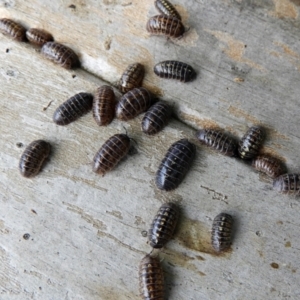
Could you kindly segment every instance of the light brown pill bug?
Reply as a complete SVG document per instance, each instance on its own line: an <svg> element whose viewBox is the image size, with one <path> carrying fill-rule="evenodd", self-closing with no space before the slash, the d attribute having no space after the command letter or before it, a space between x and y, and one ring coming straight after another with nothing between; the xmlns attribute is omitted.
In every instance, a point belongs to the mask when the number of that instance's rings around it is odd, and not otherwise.
<svg viewBox="0 0 300 300"><path fill-rule="evenodd" d="M45 43L50 42L54 40L53 36L48 32L45 30L37 28L30 28L30 29L26 31L26 36L29 42L37 46L38 46L42 47Z"/></svg>
<svg viewBox="0 0 300 300"><path fill-rule="evenodd" d="M79 67L79 59L77 55L73 50L66 46L56 42L48 42L43 45L41 49L41 53L47 58L57 64L67 69L69 69Z"/></svg>
<svg viewBox="0 0 300 300"><path fill-rule="evenodd" d="M158 257L153 257L148 253L141 261L139 267L139 287L140 295L141 299L146 300L165 300L164 293L165 295L164 288L164 274Z"/></svg>
<svg viewBox="0 0 300 300"><path fill-rule="evenodd" d="M179 214L179 210L178 206L174 203L170 202L171 203L166 203L161 206L156 215L153 221L148 235L151 247L156 248L161 248L172 238L178 219Z"/></svg>
<svg viewBox="0 0 300 300"><path fill-rule="evenodd" d="M92 110L94 119L99 126L105 126L111 123L114 117L115 113L115 105L116 103L114 90L109 86L104 85L98 88L95 95L94 94L93 102L93 106Z"/></svg>
<svg viewBox="0 0 300 300"><path fill-rule="evenodd" d="M179 20L181 20L181 17L177 10L175 8L169 1L165 0L156 0L154 4L157 9L161 14L169 16L172 16L178 19Z"/></svg>
<svg viewBox="0 0 300 300"><path fill-rule="evenodd" d="M238 153L241 158L246 160L251 159L258 155L258 153L262 144L264 136L264 133L262 127L258 126L253 126L249 128L249 129L246 133L242 138L239 143L238 149Z"/></svg>
<svg viewBox="0 0 300 300"><path fill-rule="evenodd" d="M230 137L226 134L223 132L219 130L209 129L200 129L196 134L197 139L203 144L219 152L224 155L232 157L233 156L237 156L237 151L238 145L237 141Z"/></svg>
<svg viewBox="0 0 300 300"><path fill-rule="evenodd" d="M73 96L59 106L55 111L53 117L53 121L58 125L63 125L61 126L67 125L76 120L82 116L87 113L92 109L93 101L93 95L89 93L78 93Z"/></svg>
<svg viewBox="0 0 300 300"><path fill-rule="evenodd" d="M3 19L0 19L0 30L3 34L11 36L14 39L18 41L26 41L26 30L23 26L16 22L10 19L5 18L1 18Z"/></svg>
<svg viewBox="0 0 300 300"><path fill-rule="evenodd" d="M277 177L285 172L285 170L282 163L279 159L266 155L262 155L258 156L252 160L252 167L253 167L258 171L264 173L273 179Z"/></svg>
<svg viewBox="0 0 300 300"><path fill-rule="evenodd" d="M142 87L138 88L135 88L122 96L116 106L116 117L121 120L125 121L133 119L141 113L146 111L151 105L153 101L152 96L148 90Z"/></svg>
<svg viewBox="0 0 300 300"><path fill-rule="evenodd" d="M143 132L149 135L153 135L161 131L167 124L172 113L172 110L169 104L163 101L159 101L150 107L143 117L141 125L142 129Z"/></svg>
<svg viewBox="0 0 300 300"><path fill-rule="evenodd" d="M231 243L232 235L233 219L231 215L224 213L220 213L215 217L213 222L211 236L211 240L212 246L216 252L220 252L226 250L230 247Z"/></svg>
<svg viewBox="0 0 300 300"><path fill-rule="evenodd" d="M273 188L278 192L284 194L289 194L298 196L300 193L300 174L298 173L292 173L290 174L285 174L281 175L274 179L273 184Z"/></svg>
<svg viewBox="0 0 300 300"><path fill-rule="evenodd" d="M93 170L94 172L103 176L108 172L113 169L128 152L130 148L130 139L127 134L116 134L109 138L102 146L99 150L94 157L93 162Z"/></svg>
<svg viewBox="0 0 300 300"><path fill-rule="evenodd" d="M154 35L161 35L172 38L178 38L182 37L185 31L185 29L181 21L175 17L171 16L161 15L157 15L155 16L150 18L147 23L146 27L147 31Z"/></svg>
<svg viewBox="0 0 300 300"><path fill-rule="evenodd" d="M45 160L49 155L51 150L51 147L49 143L43 140L35 140L27 146L22 155L19 162L19 168L20 172L24 177L28 178L36 176L39 173L42 166Z"/></svg>
<svg viewBox="0 0 300 300"><path fill-rule="evenodd" d="M144 76L145 70L143 65L139 63L133 63L128 66L122 75L120 80L119 83L119 88L122 93L126 93L131 90L133 89L141 86Z"/></svg>

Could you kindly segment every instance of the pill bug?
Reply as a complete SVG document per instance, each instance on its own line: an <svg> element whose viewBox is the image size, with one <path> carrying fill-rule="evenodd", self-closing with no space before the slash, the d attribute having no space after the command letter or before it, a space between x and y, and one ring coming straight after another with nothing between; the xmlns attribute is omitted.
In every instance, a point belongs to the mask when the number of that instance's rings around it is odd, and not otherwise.
<svg viewBox="0 0 300 300"><path fill-rule="evenodd" d="M26 31L26 36L29 42L33 44L41 47L42 46L46 43L54 40L52 35L48 32L42 29L36 28L30 28L30 29Z"/></svg>
<svg viewBox="0 0 300 300"><path fill-rule="evenodd" d="M176 18L179 20L181 20L181 17L177 10L175 8L169 1L165 0L156 0L155 2L155 6L160 13L164 15L171 16Z"/></svg>
<svg viewBox="0 0 300 300"><path fill-rule="evenodd" d="M208 129L200 129L196 134L196 136L201 143L212 148L213 149L218 151L222 154L228 156L236 156L237 154L237 149L238 145L236 141L221 131L220 130Z"/></svg>
<svg viewBox="0 0 300 300"><path fill-rule="evenodd" d="M261 156L258 156L252 160L252 167L253 167L258 171L264 173L273 179L284 173L284 169L280 160L273 157L264 155L259 155Z"/></svg>
<svg viewBox="0 0 300 300"><path fill-rule="evenodd" d="M178 80L182 82L189 82L195 79L196 77L196 73L193 68L189 65L185 63L173 60L168 60L159 63L154 66L154 73L158 76L162 78L169 79L174 79Z"/></svg>
<svg viewBox="0 0 300 300"><path fill-rule="evenodd" d="M115 95L113 89L109 86L104 85L104 86L98 88L96 93L93 99L93 107L92 109L93 113L93 117L96 122L99 126L105 126L112 122L113 119L115 114Z"/></svg>
<svg viewBox="0 0 300 300"><path fill-rule="evenodd" d="M41 49L41 53L47 58L55 63L60 65L65 68L68 69L74 68L79 66L79 59L77 55L73 50L66 46L56 42L48 42L43 45Z"/></svg>
<svg viewBox="0 0 300 300"><path fill-rule="evenodd" d="M128 66L122 75L120 80L119 83L119 88L122 93L126 93L131 90L133 89L141 86L144 76L145 71L144 66L139 63L133 63Z"/></svg>
<svg viewBox="0 0 300 300"><path fill-rule="evenodd" d="M126 121L134 118L141 113L145 111L151 106L152 102L152 98L148 90L142 87L138 88L135 88L131 90L122 96L119 102L117 103L116 108L116 116L118 119Z"/></svg>
<svg viewBox="0 0 300 300"><path fill-rule="evenodd" d="M285 174L281 175L274 179L273 184L273 188L278 192L285 194L299 195L300 193L300 174L298 173L293 173L289 174Z"/></svg>
<svg viewBox="0 0 300 300"><path fill-rule="evenodd" d="M211 236L211 240L212 246L216 252L220 252L225 250L229 248L231 244L232 229L233 223L233 219L231 215L224 213L220 213L215 217L213 222Z"/></svg>
<svg viewBox="0 0 300 300"><path fill-rule="evenodd" d="M156 248L162 248L172 237L178 220L179 212L178 208L176 204L169 202L171 203L166 203L161 206L156 215L153 221L149 231L149 235L148 235L151 247Z"/></svg>
<svg viewBox="0 0 300 300"><path fill-rule="evenodd" d="M157 133L163 129L167 124L171 115L172 112L170 107L167 103L163 101L159 101L150 107L148 111L145 114L142 120L141 126L143 132L149 135L153 135Z"/></svg>
<svg viewBox="0 0 300 300"><path fill-rule="evenodd" d="M35 140L28 145L21 156L19 163L19 169L21 174L26 178L33 177L38 174L45 160L49 155L50 153L51 147L49 143L43 140Z"/></svg>
<svg viewBox="0 0 300 300"><path fill-rule="evenodd" d="M89 93L78 93L73 96L60 105L55 111L53 117L53 121L58 125L67 125L76 120L88 112L92 109L93 101L93 95Z"/></svg>
<svg viewBox="0 0 300 300"><path fill-rule="evenodd" d="M159 259L155 257L153 257L148 254L141 261L139 267L139 289L141 298L145 300L164 300L164 276L162 267L161 267Z"/></svg>
<svg viewBox="0 0 300 300"><path fill-rule="evenodd" d="M185 31L185 29L181 21L175 17L171 16L161 15L157 15L150 18L147 23L146 28L148 32L154 35L161 35L172 38L178 38L182 37Z"/></svg>
<svg viewBox="0 0 300 300"><path fill-rule="evenodd" d="M253 126L249 128L249 129L246 133L242 138L239 143L238 149L238 153L241 158L246 160L254 158L257 155L262 144L263 138L263 129L259 126Z"/></svg>
<svg viewBox="0 0 300 300"><path fill-rule="evenodd" d="M94 157L93 162L93 170L94 172L103 176L109 171L115 167L118 163L128 152L130 148L130 139L127 134L116 134L108 139L102 146L99 150Z"/></svg>
<svg viewBox="0 0 300 300"><path fill-rule="evenodd" d="M160 165L156 174L156 184L159 189L169 191L177 188L184 178L190 167L194 159L196 151L195 145L190 142L186 139L181 139L171 145L166 154Z"/></svg>
<svg viewBox="0 0 300 300"><path fill-rule="evenodd" d="M26 30L23 26L16 22L10 19L5 18L1 18L3 19L0 19L0 30L3 34L11 36L14 39L18 41L26 41Z"/></svg>

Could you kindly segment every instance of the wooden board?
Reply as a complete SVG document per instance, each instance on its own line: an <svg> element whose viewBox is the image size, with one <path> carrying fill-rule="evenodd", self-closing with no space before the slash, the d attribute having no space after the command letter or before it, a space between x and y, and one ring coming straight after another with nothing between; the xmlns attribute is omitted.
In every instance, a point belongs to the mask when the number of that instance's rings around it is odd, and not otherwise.
<svg viewBox="0 0 300 300"><path fill-rule="evenodd" d="M0 15L20 22L27 27L41 27L52 33L56 40L69 46L79 54L82 65L81 69L67 71L42 58L38 50L25 43L18 43L0 34L0 107L1 111L0 130L0 196L0 299L139 299L138 284L138 265L143 256L151 250L144 235L161 203L176 200L181 206L181 217L175 237L160 254L166 278L166 299L296 299L300 298L299 279L299 202L298 198L279 195L272 188L272 183L240 161L222 156L198 144L194 137L196 129L210 126L223 128L240 138L251 124L261 124L267 129L267 137L262 151L282 158L290 172L299 172L298 151L300 144L298 129L300 118L298 101L300 61L299 20L299 1L279 0L252 1L248 0L177 1L173 2L180 13L188 30L182 39L175 41L147 34L145 25L149 17L157 14L152 1L123 0L29 1L0 1ZM94 93L97 87L103 84L115 85L127 65L138 61L146 66L145 86L173 105L176 116L164 131L153 137L142 134L140 127L142 115L129 122L115 121L105 129L98 127L90 114L65 127L56 126L51 119L57 106L77 92L85 91ZM197 144L197 157L184 182L173 192L162 192L156 188L154 179L157 168L169 146L177 140L186 137ZM96 151L111 135L124 132L123 125L137 143L136 152L128 156L115 170L102 178L91 171L91 162ZM21 177L17 167L20 156L29 142L43 137L53 145L51 157L39 175L31 180ZM216 257L210 246L210 231L213 218L223 210L234 215L236 227L231 252ZM152 71L154 64L165 59L176 59L191 64L198 73L196 81L186 84L160 79ZM27 241L22 237L25 233L31 234Z"/></svg>

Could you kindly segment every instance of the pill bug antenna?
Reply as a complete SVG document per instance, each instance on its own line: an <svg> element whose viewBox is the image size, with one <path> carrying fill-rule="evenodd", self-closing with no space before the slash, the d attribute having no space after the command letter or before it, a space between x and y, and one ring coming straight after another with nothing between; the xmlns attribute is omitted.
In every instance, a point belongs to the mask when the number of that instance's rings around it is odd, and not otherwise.
<svg viewBox="0 0 300 300"><path fill-rule="evenodd" d="M126 128L123 126L124 130L125 130L126 134L129 138L130 140L135 142L136 146L138 145L137 141L134 139L128 136L128 132Z"/></svg>

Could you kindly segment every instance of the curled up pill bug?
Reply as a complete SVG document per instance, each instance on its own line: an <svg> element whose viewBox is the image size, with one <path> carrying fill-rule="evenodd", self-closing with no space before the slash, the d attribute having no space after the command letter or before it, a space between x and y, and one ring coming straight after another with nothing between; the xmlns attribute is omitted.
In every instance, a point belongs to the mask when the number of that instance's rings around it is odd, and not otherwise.
<svg viewBox="0 0 300 300"><path fill-rule="evenodd" d="M89 93L78 93L73 96L59 106L55 111L53 117L53 121L58 125L67 125L76 120L88 112L92 109L93 101L93 95Z"/></svg>
<svg viewBox="0 0 300 300"><path fill-rule="evenodd" d="M43 140L35 140L27 146L22 155L19 162L19 168L21 175L28 178L36 176L39 173L42 166L45 160L49 155L51 150L51 147L49 143Z"/></svg>
<svg viewBox="0 0 300 300"><path fill-rule="evenodd" d="M253 167L258 171L263 173L274 179L275 178L284 173L285 170L282 163L279 159L266 155L262 155L258 156L252 160L252 167Z"/></svg>
<svg viewBox="0 0 300 300"><path fill-rule="evenodd" d="M181 16L180 15L173 5L167 0L156 0L154 4L157 9L161 14L174 17L178 19L179 20L181 20Z"/></svg>
<svg viewBox="0 0 300 300"><path fill-rule="evenodd" d="M298 173L292 173L290 174L283 174L274 179L273 184L273 188L278 192L284 194L299 195L300 193L300 174Z"/></svg>
<svg viewBox="0 0 300 300"><path fill-rule="evenodd" d="M190 142L186 139L181 139L171 145L166 154L160 165L156 174L156 186L161 190L169 191L174 189L178 187L183 180L186 174L190 168L195 156L196 152L196 148L194 144Z"/></svg>
<svg viewBox="0 0 300 300"><path fill-rule="evenodd" d="M231 215L224 213L220 213L215 217L213 222L211 236L211 240L212 246L216 252L220 252L226 250L230 247L231 243L232 235L233 219Z"/></svg>
<svg viewBox="0 0 300 300"><path fill-rule="evenodd" d="M208 129L200 129L196 134L197 139L203 144L215 150L216 150L222 154L228 156L236 156L237 154L237 149L238 145L236 141L221 131L220 130Z"/></svg>
<svg viewBox="0 0 300 300"><path fill-rule="evenodd" d="M105 126L111 123L114 117L115 113L115 105L116 103L115 98L115 94L112 88L109 86L104 85L104 86L99 87L96 92L93 99L93 106L92 110L94 119L99 126Z"/></svg>
<svg viewBox="0 0 300 300"><path fill-rule="evenodd" d="M73 50L66 46L56 42L46 42L42 47L41 52L46 58L63 67L67 69L69 69L74 68L79 66L79 59L77 55Z"/></svg>
<svg viewBox="0 0 300 300"><path fill-rule="evenodd" d="M180 20L173 16L159 15L158 15L151 17L148 21L146 27L147 31L153 35L160 35L172 38L180 38L184 35L185 29L181 21L182 20Z"/></svg>
<svg viewBox="0 0 300 300"><path fill-rule="evenodd" d="M151 247L156 248L162 248L173 236L174 232L178 219L179 213L179 209L175 203L169 202L171 203L166 203L161 206L156 215L151 225L149 232L149 239Z"/></svg>
<svg viewBox="0 0 300 300"><path fill-rule="evenodd" d="M131 90L133 89L141 86L144 76L145 70L143 65L139 63L133 63L128 66L122 75L120 80L119 83L119 88L122 93L126 93Z"/></svg>
<svg viewBox="0 0 300 300"><path fill-rule="evenodd" d="M94 157L93 162L93 170L94 172L103 176L117 165L122 158L126 156L130 148L130 139L127 134L115 134L106 141L99 150Z"/></svg>
<svg viewBox="0 0 300 300"><path fill-rule="evenodd" d="M148 253L141 261L139 267L139 290L141 299L146 300L165 300L164 293L164 276L162 268L158 257L153 257Z"/></svg>
<svg viewBox="0 0 300 300"><path fill-rule="evenodd" d="M150 107L148 111L145 114L142 120L142 126L141 124L142 130L143 132L149 135L153 135L157 133L163 129L167 124L171 115L172 111L170 105L163 101L159 101Z"/></svg>
<svg viewBox="0 0 300 300"><path fill-rule="evenodd" d="M189 65L185 63L178 61L172 60L168 60L159 63L154 66L154 73L161 78L178 80L182 82L189 82L195 79L196 77L196 73L193 68Z"/></svg>
<svg viewBox="0 0 300 300"><path fill-rule="evenodd" d="M30 28L30 29L26 31L26 36L29 42L37 46L39 46L41 47L46 43L54 40L52 35L48 32L45 30L37 28Z"/></svg>
<svg viewBox="0 0 300 300"><path fill-rule="evenodd" d="M3 34L11 36L14 39L18 41L26 41L26 30L23 26L16 22L10 19L5 18L1 18L0 21L0 32L4 33Z"/></svg>

